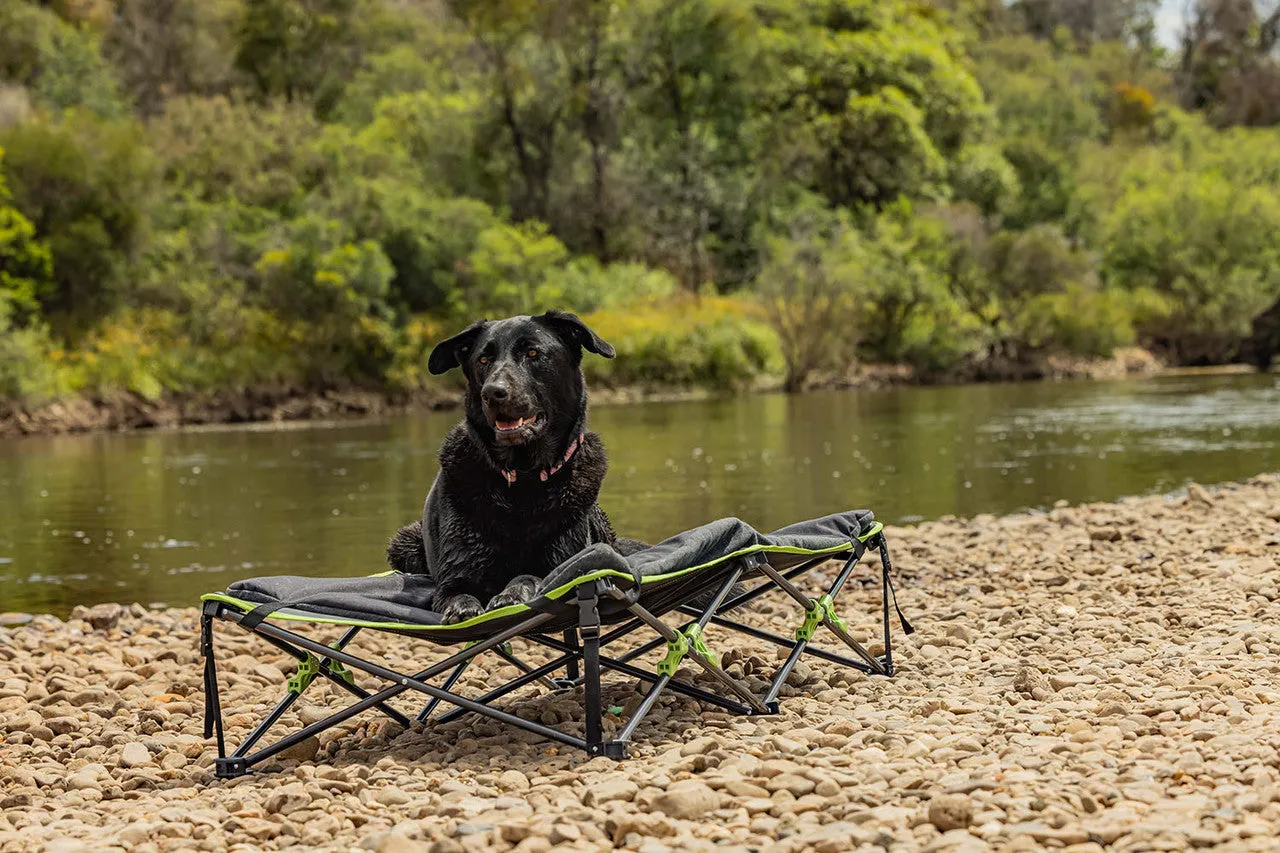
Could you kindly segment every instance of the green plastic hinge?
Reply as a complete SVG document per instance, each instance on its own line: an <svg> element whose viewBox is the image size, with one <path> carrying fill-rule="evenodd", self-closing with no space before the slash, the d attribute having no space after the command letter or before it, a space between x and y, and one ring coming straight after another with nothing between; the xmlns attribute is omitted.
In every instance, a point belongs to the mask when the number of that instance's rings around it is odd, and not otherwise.
<svg viewBox="0 0 1280 853"><path fill-rule="evenodd" d="M287 681L288 691L301 695L320 673L320 659L308 651L306 659L299 662L295 674L289 677ZM353 673L337 660L327 659L329 673L351 685L356 685ZM336 645L329 646L336 649Z"/></svg>
<svg viewBox="0 0 1280 853"><path fill-rule="evenodd" d="M306 658L299 662L295 674L289 677L287 683L288 691L300 695L308 688L319 672L319 659L308 651Z"/></svg>
<svg viewBox="0 0 1280 853"><path fill-rule="evenodd" d="M332 659L328 659L328 672L350 685L355 686L355 679L353 673L343 664L339 661ZM338 649L337 643L330 645L330 648Z"/></svg>
<svg viewBox="0 0 1280 853"><path fill-rule="evenodd" d="M826 620L842 631L847 632L847 623L835 612L833 599L828 593L815 600L811 600L810 607L806 610L804 622L795 634L796 640L807 641L812 639L818 626Z"/></svg>
<svg viewBox="0 0 1280 853"><path fill-rule="evenodd" d="M711 650L707 646L703 637L703 630L701 625L695 624L689 626L684 633L688 640L689 645L714 666L719 667L720 663L719 655Z"/></svg>
<svg viewBox="0 0 1280 853"><path fill-rule="evenodd" d="M657 664L657 673L661 676L674 676L681 662L689 650L689 642L684 634L676 633L675 638L667 643L668 648L667 655Z"/></svg>

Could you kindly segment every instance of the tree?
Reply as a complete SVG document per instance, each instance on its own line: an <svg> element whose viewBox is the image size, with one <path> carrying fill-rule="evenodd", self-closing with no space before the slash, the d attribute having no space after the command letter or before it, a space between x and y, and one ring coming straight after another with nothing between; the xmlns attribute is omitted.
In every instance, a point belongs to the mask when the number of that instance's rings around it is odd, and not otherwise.
<svg viewBox="0 0 1280 853"><path fill-rule="evenodd" d="M568 62L552 38L567 15L560 4L523 3L516 0L446 0L448 7L474 40L489 76L491 113L488 133L491 150L504 150L514 167L511 184L503 189L515 220L536 219L556 225L551 208L553 177L559 163L562 136L569 121L570 92Z"/></svg>
<svg viewBox="0 0 1280 853"><path fill-rule="evenodd" d="M1280 44L1280 3L1251 0L1196 0L1183 31L1178 76L1183 103L1192 109L1204 109L1218 125L1241 125L1264 126L1280 123L1280 58L1276 55Z"/></svg>
<svg viewBox="0 0 1280 853"><path fill-rule="evenodd" d="M1085 44L1107 41L1131 41L1148 48L1154 43L1155 24L1154 18L1159 6L1159 0L1016 0L1011 5L1012 11L1027 33L1041 39L1054 38L1060 28L1064 28L1078 41Z"/></svg>
<svg viewBox="0 0 1280 853"><path fill-rule="evenodd" d="M32 222L39 238L47 243L53 260L54 287L40 294L41 308L59 331L78 334L131 296L129 265L139 257L147 235L150 207L155 197L155 165L139 126L131 122L102 120L78 113L59 123L29 122L0 133L0 147L6 148L5 169L15 206Z"/></svg>
<svg viewBox="0 0 1280 853"><path fill-rule="evenodd" d="M771 324L779 337L786 368L784 387L789 393L803 389L813 372L847 364L861 335L860 310L869 288L865 245L846 217L811 202L790 213L781 233L766 238L765 263L756 282Z"/></svg>
<svg viewBox="0 0 1280 853"><path fill-rule="evenodd" d="M956 34L942 25L921 4L864 0L779 0L762 5L770 75L759 109L776 117L768 149L787 160L787 170L795 180L839 206L884 206L902 196L925 197L942 195L948 161L977 137L987 118L980 88L962 63Z"/></svg>
<svg viewBox="0 0 1280 853"><path fill-rule="evenodd" d="M733 196L742 189L734 180L750 163L749 141L754 125L750 107L759 56L759 25L745 6L722 0L658 0L632 6L625 66L631 109L628 114L625 157L638 218L636 224L646 234L639 246L640 256L671 271L686 288L694 291L715 277L714 243L716 230L749 232L751 226L732 217Z"/></svg>
<svg viewBox="0 0 1280 853"><path fill-rule="evenodd" d="M288 102L300 101L313 106L321 116L332 109L340 98L344 86L361 65L366 49L364 16L371 12L361 0L244 0L243 14L238 27L234 65L252 80L253 87L261 101L282 96Z"/></svg>
<svg viewBox="0 0 1280 853"><path fill-rule="evenodd" d="M53 289L51 254L47 246L36 238L35 227L22 213L11 205L11 196L4 178L4 150L0 147L0 302L3 306L6 325L14 315L31 317L39 310L39 299Z"/></svg>
<svg viewBox="0 0 1280 853"><path fill-rule="evenodd" d="M545 225L527 222L517 226L498 224L479 234L475 247L467 260L463 283L453 307L458 314L466 316L488 311L504 314L533 314L542 306L558 303L562 291L554 279L554 274L567 260L568 254L562 244L549 233Z"/></svg>
<svg viewBox="0 0 1280 853"><path fill-rule="evenodd" d="M1280 230L1280 199L1271 188L1235 184L1212 172L1174 175L1126 193L1103 222L1102 271L1108 281L1131 292L1149 290L1163 299L1163 310L1144 319L1139 329L1148 344L1166 351L1179 363L1216 363L1234 356L1240 342L1251 334L1251 322L1280 296L1280 245L1274 237Z"/></svg>
<svg viewBox="0 0 1280 853"><path fill-rule="evenodd" d="M161 112L167 99L174 96L229 94L234 82L234 38L240 12L240 0L120 0L111 25L106 34L102 52L119 74L124 87L133 97L137 110L145 117Z"/></svg>
<svg viewBox="0 0 1280 853"><path fill-rule="evenodd" d="M112 71L99 55L97 39L88 31L63 20L50 10L26 2L0 2L0 80L18 84L28 90L37 104L59 110L71 107L81 107L102 116L118 117L124 114L127 106L121 97Z"/></svg>

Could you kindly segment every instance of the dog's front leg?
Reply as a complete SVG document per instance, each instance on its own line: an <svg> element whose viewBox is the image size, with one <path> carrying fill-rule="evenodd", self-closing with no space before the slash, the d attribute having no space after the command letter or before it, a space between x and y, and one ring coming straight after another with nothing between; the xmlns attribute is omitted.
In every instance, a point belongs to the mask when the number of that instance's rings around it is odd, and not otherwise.
<svg viewBox="0 0 1280 853"><path fill-rule="evenodd" d="M487 610L491 610L512 605L526 603L536 596L541 579L535 576L526 574L517 576L511 580L501 592L496 595L489 601Z"/></svg>

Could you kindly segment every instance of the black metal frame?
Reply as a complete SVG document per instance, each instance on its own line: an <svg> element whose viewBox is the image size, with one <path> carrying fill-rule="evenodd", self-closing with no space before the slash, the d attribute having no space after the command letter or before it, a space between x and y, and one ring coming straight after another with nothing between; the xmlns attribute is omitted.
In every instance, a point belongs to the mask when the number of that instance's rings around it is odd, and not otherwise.
<svg viewBox="0 0 1280 853"><path fill-rule="evenodd" d="M821 623L860 657L859 661L811 646L808 638L791 639L741 623L722 615L772 590L782 590L799 603L817 624L818 601L809 598L791 582L829 557L820 555L780 573L759 555L740 559L719 585L706 607L678 606L675 611L694 617L676 630L639 604L635 590L626 593L609 581L599 580L577 586L572 603L578 623L557 640L542 629L557 616L537 611L523 622L475 643L412 675L397 672L345 651L362 627L348 627L338 641L328 646L266 620L244 624L246 612L216 600L204 603L200 642L205 664L205 738L216 736L218 755L214 766L217 778L235 778L284 751L364 711L375 708L406 728L414 724L387 701L409 690L427 695L428 701L416 717L417 723L443 723L474 712L595 755L624 759L628 742L665 689L744 716L778 713L777 696L802 653L872 674L893 675L889 603L893 593L887 544L881 531L864 544L858 541L826 593L833 601L851 576L856 565L868 548L880 550L884 591L884 656L874 656L848 635L839 619L821 618ZM300 669L285 695L229 756L226 749L214 651L214 620L225 620L245 628L299 661ZM762 698L721 669L715 655L699 642L702 628L714 624L791 649ZM499 709L491 703L535 681L551 689L584 688L584 737L578 737ZM358 701L271 744L250 752L316 677L323 677L355 696ZM601 672L616 671L651 684L643 699L614 740L604 740ZM477 657L490 650L523 671L519 677L474 699L455 693L454 684ZM677 678L674 668L686 654L730 695L719 695ZM516 637L562 653L542 666L531 667L514 655L507 644ZM658 637L616 658L601 652L603 647L642 627L653 629ZM602 634L601 603L608 599L635 617ZM669 657L656 674L630 663L666 642ZM359 687L344 666L391 683L374 694ZM730 599L733 587L746 572L765 575L762 584ZM456 706L431 720L440 701ZM428 681L447 672L439 687ZM563 668L564 677L550 677ZM312 675L302 679L304 666Z"/></svg>

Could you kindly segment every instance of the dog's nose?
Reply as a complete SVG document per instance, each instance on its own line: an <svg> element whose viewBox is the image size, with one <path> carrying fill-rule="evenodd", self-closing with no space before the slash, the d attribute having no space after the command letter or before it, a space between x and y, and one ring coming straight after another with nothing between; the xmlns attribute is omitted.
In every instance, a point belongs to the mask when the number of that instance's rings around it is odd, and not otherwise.
<svg viewBox="0 0 1280 853"><path fill-rule="evenodd" d="M504 384L491 382L485 384L482 389L482 396L485 402L490 404L506 400L509 395L508 387Z"/></svg>

